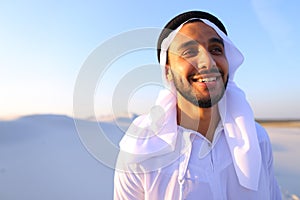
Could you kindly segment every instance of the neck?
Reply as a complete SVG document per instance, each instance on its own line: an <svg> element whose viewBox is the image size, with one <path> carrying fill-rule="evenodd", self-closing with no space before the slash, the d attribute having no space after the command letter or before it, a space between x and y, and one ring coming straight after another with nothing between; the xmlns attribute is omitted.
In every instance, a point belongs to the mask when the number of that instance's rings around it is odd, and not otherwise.
<svg viewBox="0 0 300 200"><path fill-rule="evenodd" d="M200 133L204 136L210 141L214 140L213 139L214 133L220 119L220 117L217 104L209 108L201 108L197 106L196 106L188 101L180 95L178 95L177 104L177 122L180 126L196 131Z"/></svg>

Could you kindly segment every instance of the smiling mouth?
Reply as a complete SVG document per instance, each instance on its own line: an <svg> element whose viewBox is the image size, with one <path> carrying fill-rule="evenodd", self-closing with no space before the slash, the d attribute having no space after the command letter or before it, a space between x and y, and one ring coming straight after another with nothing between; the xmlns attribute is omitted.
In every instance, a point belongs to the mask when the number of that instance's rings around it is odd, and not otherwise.
<svg viewBox="0 0 300 200"><path fill-rule="evenodd" d="M203 78L197 79L192 80L195 82L199 82L204 83L213 82L217 80L217 77L211 77L207 78Z"/></svg>
<svg viewBox="0 0 300 200"><path fill-rule="evenodd" d="M217 80L221 77L219 76L211 76L209 77L194 77L190 79L194 82L207 83L218 81Z"/></svg>

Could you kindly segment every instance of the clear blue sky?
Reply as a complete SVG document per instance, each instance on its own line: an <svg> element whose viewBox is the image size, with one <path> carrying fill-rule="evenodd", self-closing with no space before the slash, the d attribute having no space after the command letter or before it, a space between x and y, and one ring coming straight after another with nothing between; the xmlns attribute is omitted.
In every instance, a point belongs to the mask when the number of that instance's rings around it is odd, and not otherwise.
<svg viewBox="0 0 300 200"><path fill-rule="evenodd" d="M244 54L245 60L242 66L238 71L235 79L238 84L246 93L249 101L257 118L300 118L300 86L298 82L300 73L300 58L298 50L300 46L299 1L268 0L228 1L206 1L202 0L192 1L167 0L139 1L135 0L127 1L28 1L0 1L0 10L0 118L5 118L22 115L47 113L73 115L73 97L74 85L79 72L84 62L91 53L105 41L118 34L138 28L151 27L161 28L174 16L184 11L191 10L202 10L211 12L220 18L227 28L230 38ZM137 59L139 64L157 63L154 52L145 52L144 56L135 54L117 62L125 68L137 63L129 61ZM109 114L109 97L99 98L95 95L95 111L97 115L104 115ZM129 110L135 112L144 112L143 105L133 104ZM151 102L150 92L143 95L141 91L135 98L141 97Z"/></svg>

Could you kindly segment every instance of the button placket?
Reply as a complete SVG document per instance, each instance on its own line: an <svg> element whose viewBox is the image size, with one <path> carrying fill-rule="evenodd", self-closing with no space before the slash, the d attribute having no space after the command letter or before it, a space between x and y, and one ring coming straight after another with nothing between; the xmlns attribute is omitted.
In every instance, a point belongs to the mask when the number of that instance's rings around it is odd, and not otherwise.
<svg viewBox="0 0 300 200"><path fill-rule="evenodd" d="M192 143L190 137L191 134L189 133L184 132L183 135L182 141L183 143L181 147L183 152L181 156L180 155L179 172L178 177L178 181L180 188L180 195L179 199L183 199L183 192L184 188L185 176L187 169L191 153L192 147Z"/></svg>

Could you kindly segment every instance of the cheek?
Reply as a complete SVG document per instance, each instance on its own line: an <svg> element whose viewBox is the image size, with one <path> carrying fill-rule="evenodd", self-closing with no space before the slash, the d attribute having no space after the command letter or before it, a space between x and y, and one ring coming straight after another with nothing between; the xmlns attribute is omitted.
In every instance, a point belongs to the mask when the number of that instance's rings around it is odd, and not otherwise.
<svg viewBox="0 0 300 200"><path fill-rule="evenodd" d="M216 63L219 68L223 71L225 77L227 77L227 76L229 72L229 68L228 63L226 58L224 58L217 60Z"/></svg>
<svg viewBox="0 0 300 200"><path fill-rule="evenodd" d="M195 64L192 63L192 62L182 58L178 58L175 60L174 58L173 62L170 62L171 67L172 71L177 73L178 75L183 76L187 76L194 72L196 69Z"/></svg>

